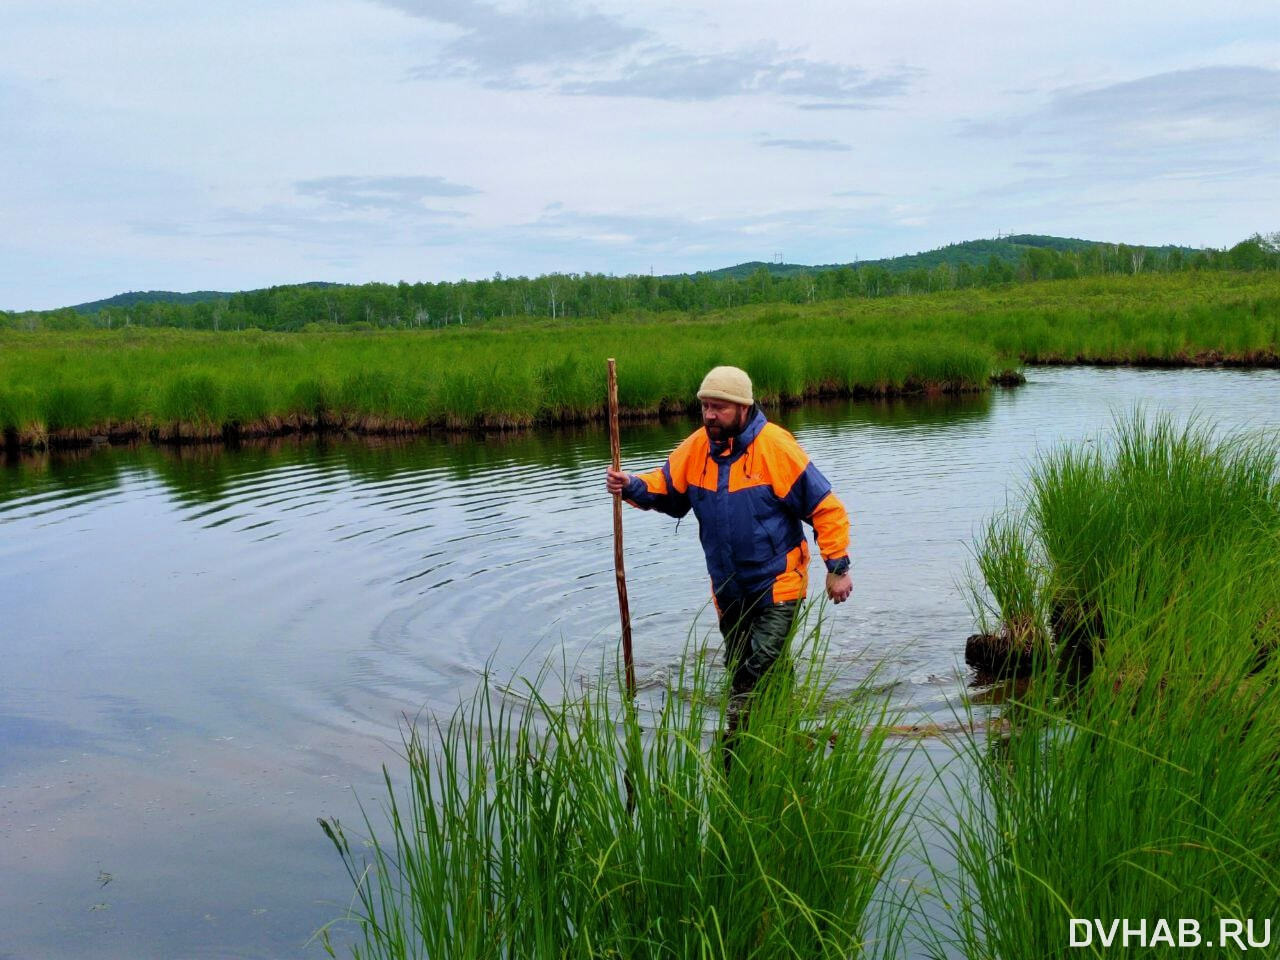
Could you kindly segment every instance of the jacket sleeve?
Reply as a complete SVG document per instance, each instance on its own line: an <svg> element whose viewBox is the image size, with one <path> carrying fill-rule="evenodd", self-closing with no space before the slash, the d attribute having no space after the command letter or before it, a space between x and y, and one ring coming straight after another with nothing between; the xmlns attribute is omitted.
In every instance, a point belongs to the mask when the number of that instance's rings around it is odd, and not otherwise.
<svg viewBox="0 0 1280 960"><path fill-rule="evenodd" d="M813 526L819 549L830 570L836 560L849 556L850 526L846 509L832 491L830 483L812 463L805 452L790 434L779 428L777 439L771 450L771 477L775 493L787 509Z"/></svg>
<svg viewBox="0 0 1280 960"><path fill-rule="evenodd" d="M832 492L828 492L807 519L813 525L821 554L829 570L833 568L836 561L849 556L850 526L847 512L843 504Z"/></svg>
<svg viewBox="0 0 1280 960"><path fill-rule="evenodd" d="M689 441L684 441L660 468L646 473L634 474L623 492L623 499L640 509L653 509L677 518L682 517L689 512L691 505L682 467L686 464L689 454Z"/></svg>

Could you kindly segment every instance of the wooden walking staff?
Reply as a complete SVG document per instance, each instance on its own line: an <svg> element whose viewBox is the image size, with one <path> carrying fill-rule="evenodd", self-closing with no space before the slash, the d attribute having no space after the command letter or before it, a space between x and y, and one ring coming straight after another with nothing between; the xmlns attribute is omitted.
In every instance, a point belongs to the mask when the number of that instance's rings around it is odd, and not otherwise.
<svg viewBox="0 0 1280 960"><path fill-rule="evenodd" d="M613 532L615 573L622 630L622 644L625 672L626 690L628 697L635 697L636 683L632 651L631 628L623 556L623 538L621 494L614 494L613 513ZM610 444L613 470L620 471L620 443L618 393L615 358L608 358L608 399Z"/></svg>

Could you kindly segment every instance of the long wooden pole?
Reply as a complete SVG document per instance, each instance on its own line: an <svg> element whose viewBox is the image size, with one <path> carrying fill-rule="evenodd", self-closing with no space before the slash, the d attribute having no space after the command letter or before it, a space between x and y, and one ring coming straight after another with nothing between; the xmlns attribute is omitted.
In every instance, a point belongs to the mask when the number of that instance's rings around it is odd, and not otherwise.
<svg viewBox="0 0 1280 960"><path fill-rule="evenodd" d="M613 535L615 575L622 630L622 644L625 673L626 690L628 697L634 697L636 690L635 672L632 651L631 627L623 555L623 535L621 494L615 494L613 505ZM615 471L620 470L620 436L617 379L615 358L608 358L608 398L610 443L612 466Z"/></svg>

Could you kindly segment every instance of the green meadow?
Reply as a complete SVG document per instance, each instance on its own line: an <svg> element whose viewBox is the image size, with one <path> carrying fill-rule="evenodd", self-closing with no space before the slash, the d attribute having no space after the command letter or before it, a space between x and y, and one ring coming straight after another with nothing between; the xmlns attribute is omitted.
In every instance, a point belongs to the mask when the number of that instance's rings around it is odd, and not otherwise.
<svg viewBox="0 0 1280 960"><path fill-rule="evenodd" d="M817 395L878 395L985 390L992 376L1025 363L1275 364L1280 357L1280 274L1223 272L1039 281L996 290L975 289L882 298L749 306L697 314L620 315L606 320L514 318L436 330L291 333L190 331L158 328L49 332L0 331L0 426L10 447L86 441L94 435L167 441L261 435L313 428L402 433L431 428L487 428L589 420L602 416L605 357L618 357L621 403L630 416L687 409L703 373L714 364L731 363L749 370L765 403L790 402Z"/></svg>

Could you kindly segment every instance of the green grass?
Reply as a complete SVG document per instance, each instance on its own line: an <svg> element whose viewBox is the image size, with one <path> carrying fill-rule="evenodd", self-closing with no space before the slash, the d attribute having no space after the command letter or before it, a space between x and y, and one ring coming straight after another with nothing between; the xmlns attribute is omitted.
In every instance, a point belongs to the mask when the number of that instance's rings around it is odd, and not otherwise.
<svg viewBox="0 0 1280 960"><path fill-rule="evenodd" d="M348 867L356 892L351 920L360 930L357 958L593 957L684 958L898 956L902 912L886 902L886 872L901 850L906 796L888 759L883 702L870 695L831 701L814 647L806 643L796 680L783 675L759 693L729 776L711 733L723 724L722 682L697 658L686 659L663 689L635 710L618 701L619 678L604 674L580 693L544 698L547 673L517 696L490 680L449 721L428 730L416 726L407 736L408 784L401 786L388 774L385 826L368 816L360 839L335 822L321 823Z"/></svg>
<svg viewBox="0 0 1280 960"><path fill-rule="evenodd" d="M752 329L712 323L594 325L571 329L303 335L222 334L158 331L66 335L5 335L0 364L5 386L0 387L0 428L32 438L65 431L155 433L163 440L176 429L219 435L226 424L241 429L275 418L292 424L342 426L365 430L522 425L600 418L605 395L605 356L619 357L621 405L633 415L688 408L705 371L719 362L756 368L757 394L764 402L794 401L820 392L885 394L925 389L983 390L996 361L989 350L955 341L917 347L886 337L834 340L839 323L829 319L798 325L786 332L787 349L768 351Z"/></svg>
<svg viewBox="0 0 1280 960"><path fill-rule="evenodd" d="M982 570L1002 612L1084 610L1072 623L1093 650L1093 670L1082 678L1043 656L1023 693L1007 706L995 734L970 736L964 750L974 775L945 815L960 870L949 878L957 919L949 936L965 955L997 958L1058 957L1102 953L1069 948L1068 918L1196 919L1216 935L1217 918L1271 918L1280 897L1280 615L1280 448L1274 439L1217 435L1205 424L1182 427L1134 415L1120 422L1107 443L1059 451L1040 464L1034 475L1026 514L1009 520L979 545ZM1187 955L1164 947L1143 952L1143 956Z"/></svg>
<svg viewBox="0 0 1280 960"><path fill-rule="evenodd" d="M717 362L744 366L756 379L758 396L766 403L793 402L818 394L887 396L901 393L985 390L992 374L1024 362L1131 362L1186 363L1221 357L1238 362L1276 362L1280 343L1280 279L1269 274L1213 273L1034 283L996 292L971 290L874 300L827 301L780 311L775 307L752 306L694 316L674 314L593 321L511 320L437 331L297 334L221 333L147 329L63 333L0 331L0 427L11 444L39 446L50 437L77 442L94 434L179 439L323 427L394 433L433 427L474 428L599 419L603 412L605 357L618 357L621 403L633 416L689 408L703 373Z"/></svg>
<svg viewBox="0 0 1280 960"><path fill-rule="evenodd" d="M1216 918L1271 918L1280 899L1280 698L1276 695L1280 658L1258 664L1259 609L1275 597L1274 586L1259 583L1257 563L1276 573L1274 544L1268 556L1241 550L1229 558L1119 572L1099 598L1107 612L1107 642L1087 680L1069 685L1051 670L1035 675L1022 697L1006 708L1007 732L970 738L965 755L975 778L946 812L960 875L950 879L957 923L951 933L965 955L1009 959L1077 956L1087 952L1068 948L1069 918L1197 918L1216 928ZM1187 955L1169 948L1142 952L1145 957ZM1277 639L1273 615L1267 638Z"/></svg>
<svg viewBox="0 0 1280 960"><path fill-rule="evenodd" d="M1233 557L1235 550L1280 543L1280 449L1275 438L1246 435L1221 436L1208 425L1195 422L1179 427L1166 418L1151 419L1138 411L1118 421L1113 432L1094 443L1065 448L1043 458L1031 472L1026 509L997 518L976 551L983 585L994 601L995 617L1005 626L1068 639L1103 633L1112 612L1105 601L1124 571L1181 571ZM1280 606L1280 580L1273 579L1271 603Z"/></svg>

